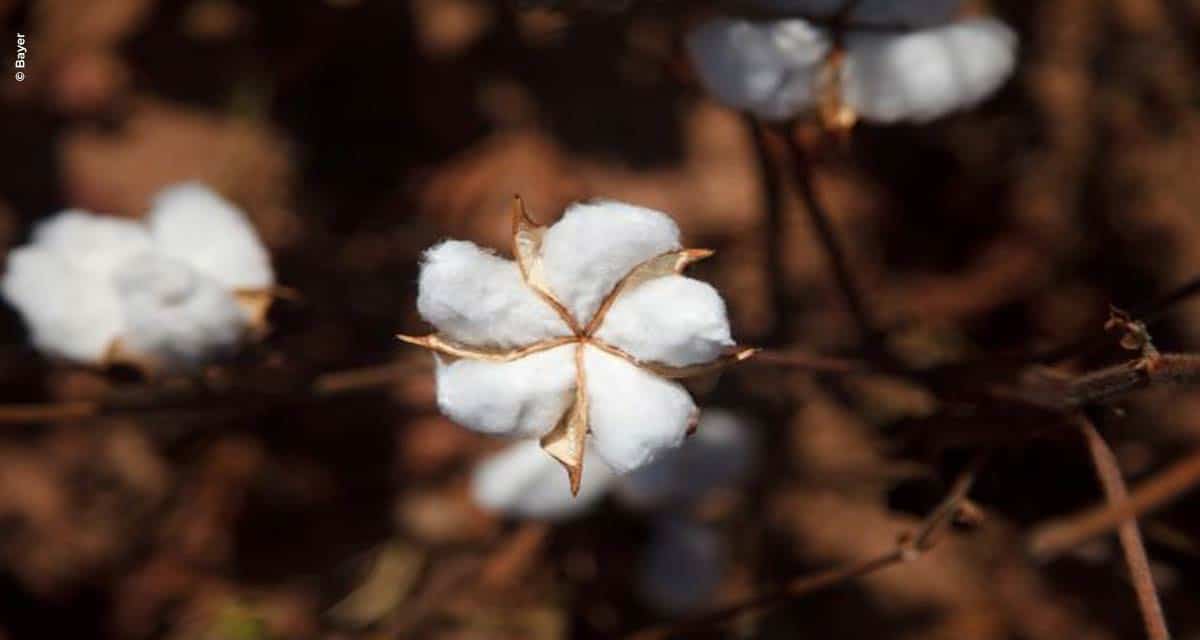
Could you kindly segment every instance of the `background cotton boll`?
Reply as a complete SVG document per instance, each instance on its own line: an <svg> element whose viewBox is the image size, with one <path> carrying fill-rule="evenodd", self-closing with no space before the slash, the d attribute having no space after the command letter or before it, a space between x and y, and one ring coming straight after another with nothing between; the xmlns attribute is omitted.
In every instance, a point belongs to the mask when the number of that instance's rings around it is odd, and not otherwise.
<svg viewBox="0 0 1200 640"><path fill-rule="evenodd" d="M239 209L200 183L185 183L162 190L156 197L147 221L156 245L164 254L188 264L231 289L262 289L274 285L274 275L268 253L262 245L256 232Z"/></svg>
<svg viewBox="0 0 1200 640"><path fill-rule="evenodd" d="M849 19L855 24L920 27L940 24L952 19L962 4L962 0L860 0L855 6ZM794 12L799 15L815 18L831 18L846 5L847 0L758 0L759 5L782 12Z"/></svg>
<svg viewBox="0 0 1200 640"><path fill-rule="evenodd" d="M542 253L545 277L550 288L573 315L577 323L585 326L604 298L629 271L644 261L680 247L678 227L671 218L657 211L623 203L603 201L571 205L560 220L547 230L543 240Z"/></svg>
<svg viewBox="0 0 1200 640"><path fill-rule="evenodd" d="M643 508L655 508L673 506L686 506L716 489L734 489L747 478L757 456L757 439L751 428L737 414L721 409L704 409L695 432L677 449L668 452L653 462L624 476L620 488L620 496L626 503Z"/></svg>
<svg viewBox="0 0 1200 640"><path fill-rule="evenodd" d="M598 456L619 473L625 473L651 462L657 455L681 443L697 410L688 392L678 383L658 377L617 357L588 345L583 356L589 402L591 437L589 444Z"/></svg>
<svg viewBox="0 0 1200 640"><path fill-rule="evenodd" d="M525 346L545 339L570 335L567 326L553 309L524 283L515 262L498 257L467 241L446 241L426 251L420 274L417 305L421 316L449 338L466 344L509 348Z"/></svg>
<svg viewBox="0 0 1200 640"><path fill-rule="evenodd" d="M544 451L536 440L525 440L513 444L499 453L485 460L475 468L472 479L472 495L475 501L486 509L514 517L560 521L579 515L595 505L609 489L616 477L610 469L594 456L586 456L579 494L572 496L568 479L561 465Z"/></svg>
<svg viewBox="0 0 1200 640"><path fill-rule="evenodd" d="M683 614L703 608L709 603L723 580L727 562L725 545L718 532L704 525L683 519L661 518L655 524L650 543L643 552L638 577L638 591L648 604L667 614Z"/></svg>
<svg viewBox="0 0 1200 640"><path fill-rule="evenodd" d="M843 72L845 100L865 119L884 123L906 120L923 122L975 104L996 90L1013 71L1016 57L1017 36L1011 29L995 19L979 18L959 22L951 25L905 34L892 34L851 32L848 38L849 52Z"/></svg>
<svg viewBox="0 0 1200 640"><path fill-rule="evenodd" d="M39 349L53 355L80 362L99 363L121 331L122 317L115 293L103 278L83 271L56 254L37 247L26 247L11 251L2 283L3 295L22 315L33 342Z"/></svg>
<svg viewBox="0 0 1200 640"><path fill-rule="evenodd" d="M709 362L717 358L726 347L733 346L725 305L717 291L709 284L683 276L669 275L645 282L631 291L624 291L610 309L597 336L642 360L681 366Z"/></svg>
<svg viewBox="0 0 1200 640"><path fill-rule="evenodd" d="M567 345L529 355L513 361L504 363L467 359L447 363L441 356L437 356L437 394L439 407L443 413L463 426L483 433L536 438L546 434L554 427L573 400L576 383L575 345Z"/></svg>
<svg viewBox="0 0 1200 640"><path fill-rule="evenodd" d="M148 356L168 366L187 368L233 353L246 330L243 314L232 293L215 280L174 259L147 252L132 258L118 268L114 281L124 315L125 329L121 343L133 352Z"/></svg>
<svg viewBox="0 0 1200 640"><path fill-rule="evenodd" d="M31 243L52 252L87 273L102 277L112 273L115 268L131 256L148 250L151 246L151 240L143 225L129 220L92 214L81 210L67 210L37 225L33 232Z"/></svg>
<svg viewBox="0 0 1200 640"><path fill-rule="evenodd" d="M715 19L692 30L687 37L687 46L695 69L703 85L721 101L733 107L750 111L767 120L784 120L814 104L816 76L830 46L828 35L803 20L784 20L766 23L754 23L742 20Z"/></svg>

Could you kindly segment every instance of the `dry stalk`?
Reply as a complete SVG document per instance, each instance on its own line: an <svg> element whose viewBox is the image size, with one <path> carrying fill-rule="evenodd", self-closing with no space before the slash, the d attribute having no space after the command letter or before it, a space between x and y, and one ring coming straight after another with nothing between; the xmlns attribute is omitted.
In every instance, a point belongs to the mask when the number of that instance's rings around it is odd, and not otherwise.
<svg viewBox="0 0 1200 640"><path fill-rule="evenodd" d="M1135 518L1127 517L1118 526L1118 534L1132 582L1135 590L1147 637L1151 640L1169 640L1170 635L1150 570L1147 553ZM1089 418L1079 412L1074 418L1075 424L1084 436L1099 480L1110 505L1118 505L1128 501L1128 492L1114 455Z"/></svg>

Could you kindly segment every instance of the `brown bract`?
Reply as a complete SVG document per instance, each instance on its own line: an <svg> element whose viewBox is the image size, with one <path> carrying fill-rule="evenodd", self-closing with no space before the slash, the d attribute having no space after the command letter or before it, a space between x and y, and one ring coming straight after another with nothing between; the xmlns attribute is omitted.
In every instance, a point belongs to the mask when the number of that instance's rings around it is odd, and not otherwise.
<svg viewBox="0 0 1200 640"><path fill-rule="evenodd" d="M596 337L610 309L621 294L655 278L680 273L690 264L710 256L713 252L706 249L684 249L666 253L641 263L624 276L602 302L593 317L585 324L577 320L554 295L546 284L541 257L541 245L547 227L532 220L526 211L522 199L517 195L512 204L512 231L513 253L524 282L560 316L573 335L549 339L518 348L505 350L463 345L436 333L421 337L398 335L401 340L430 350L450 359L464 358L497 362L510 362L532 354L573 343L581 347L576 350L576 381L574 401L554 428L540 440L542 448L562 464L567 471L573 493L577 495L582 475L586 437L589 431L589 400L586 390L586 374L583 365L583 346L591 345L661 377L679 379L712 373L727 365L747 359L758 350L753 348L734 347L712 362L681 367L640 360L622 349Z"/></svg>

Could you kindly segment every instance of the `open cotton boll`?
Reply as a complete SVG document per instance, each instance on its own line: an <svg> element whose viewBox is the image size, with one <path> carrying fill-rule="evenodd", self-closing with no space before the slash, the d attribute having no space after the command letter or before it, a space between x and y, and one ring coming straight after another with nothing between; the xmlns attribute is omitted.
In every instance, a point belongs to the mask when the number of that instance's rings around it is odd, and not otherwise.
<svg viewBox="0 0 1200 640"><path fill-rule="evenodd" d="M122 330L123 320L117 297L109 284L103 277L84 271L55 253L37 246L14 249L8 256L6 270L0 288L4 296L21 314L30 332L32 341L37 348L52 355L83 363L100 363Z"/></svg>
<svg viewBox="0 0 1200 640"><path fill-rule="evenodd" d="M437 357L437 397L439 409L454 421L470 429L487 434L538 438L552 430L573 401L576 384L575 345L566 345L526 356L510 362L462 359L447 363L441 356Z"/></svg>
<svg viewBox="0 0 1200 640"><path fill-rule="evenodd" d="M544 452L536 440L525 440L513 444L499 453L485 460L475 468L472 478L472 495L474 500L486 509L513 517L560 521L579 515L597 503L609 489L615 477L611 470L594 456L588 455L583 470L579 495L572 496L569 482L558 462Z"/></svg>
<svg viewBox="0 0 1200 640"><path fill-rule="evenodd" d="M977 18L935 28L903 34L851 32L847 41L848 53L843 71L844 99L864 119L884 123L906 120L923 123L958 109L973 106L996 90L1012 73L1016 59L1017 35L1005 25L995 19Z"/></svg>
<svg viewBox="0 0 1200 640"><path fill-rule="evenodd" d="M144 226L137 222L109 216L96 215L80 210L66 210L38 224L32 233L31 244L54 253L86 273L103 278L111 274L116 267L130 257L151 249L151 240Z"/></svg>
<svg viewBox="0 0 1200 640"><path fill-rule="evenodd" d="M816 78L831 47L827 33L802 20L796 19L760 23L730 19L714 19L692 30L687 37L687 47L697 74L705 88L731 107L749 111L766 120L786 120L815 103Z"/></svg>
<svg viewBox="0 0 1200 640"><path fill-rule="evenodd" d="M201 183L184 183L163 190L155 197L147 222L156 245L164 254L189 265L231 289L264 289L274 285L274 276L268 252L262 245L256 232L240 210Z"/></svg>
<svg viewBox="0 0 1200 640"><path fill-rule="evenodd" d="M663 518L656 521L649 544L643 551L638 574L638 592L649 605L665 613L675 615L688 613L707 607L724 579L727 561L725 544L718 532L707 526L684 519Z"/></svg>
<svg viewBox="0 0 1200 640"><path fill-rule="evenodd" d="M569 329L553 308L524 283L516 263L487 252L470 242L452 240L443 242L426 251L419 278L418 310L422 317L450 339L469 345L510 348L525 346L545 339L570 335Z"/></svg>
<svg viewBox="0 0 1200 640"><path fill-rule="evenodd" d="M859 0L854 5L849 17L850 24L882 26L925 27L944 23L952 19L963 4L963 0ZM830 19L843 10L849 0L757 0L760 6L782 12L793 12L799 16Z"/></svg>
<svg viewBox="0 0 1200 640"><path fill-rule="evenodd" d="M591 436L589 444L596 454L618 473L625 473L649 463L662 452L680 445L698 411L687 391L677 383L657 376L620 358L592 346L585 346L583 361L588 395Z"/></svg>
<svg viewBox="0 0 1200 640"><path fill-rule="evenodd" d="M723 300L714 288L705 282L677 275L669 275L648 281L629 291L623 291L606 315L597 337L622 349L640 360L683 366L713 361L727 348L734 345Z"/></svg>
<svg viewBox="0 0 1200 640"><path fill-rule="evenodd" d="M642 508L653 508L688 505L717 489L735 489L747 478L757 456L757 440L753 431L740 417L730 411L718 409L704 409L694 434L677 449L669 451L653 462L624 476L619 489L621 498L630 505Z"/></svg>
<svg viewBox="0 0 1200 640"><path fill-rule="evenodd" d="M122 346L137 354L147 356L165 366L187 369L230 354L236 349L247 328L240 308L233 294L220 283L180 261L153 253L145 253L132 258L118 268L114 276L114 282L124 315L125 329L122 337Z"/></svg>
<svg viewBox="0 0 1200 640"><path fill-rule="evenodd" d="M661 212L633 205L609 201L571 205L559 221L547 229L542 244L543 274L550 289L572 314L578 324L585 326L607 295L634 267L651 258L679 248L679 230L673 220Z"/></svg>

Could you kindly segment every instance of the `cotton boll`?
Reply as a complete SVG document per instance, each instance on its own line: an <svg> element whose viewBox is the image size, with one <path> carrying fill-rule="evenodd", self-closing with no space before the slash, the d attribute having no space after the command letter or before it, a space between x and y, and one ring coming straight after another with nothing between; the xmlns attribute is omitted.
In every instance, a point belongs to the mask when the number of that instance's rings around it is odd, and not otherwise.
<svg viewBox="0 0 1200 640"><path fill-rule="evenodd" d="M268 253L261 243L255 230L239 209L200 183L184 183L162 190L155 198L147 222L157 247L166 255L189 265L231 289L263 289L274 285L274 275Z"/></svg>
<svg viewBox="0 0 1200 640"><path fill-rule="evenodd" d="M656 522L649 545L643 552L638 575L638 591L648 604L662 612L673 615L685 614L707 607L723 580L727 562L727 550L718 532L704 525L681 519L664 518Z"/></svg>
<svg viewBox="0 0 1200 640"><path fill-rule="evenodd" d="M438 356L437 369L437 396L440 410L454 421L470 429L487 434L538 438L553 429L574 400L576 382L575 345L568 345L532 354L513 361L504 363L481 360L463 359L448 363Z"/></svg>
<svg viewBox="0 0 1200 640"><path fill-rule="evenodd" d="M588 455L585 460L579 494L572 497L569 481L561 465L541 448L536 440L526 440L515 443L477 466L472 476L472 495L475 501L486 509L509 516L554 521L565 520L581 514L596 504L609 489L615 477L611 470L594 456Z"/></svg>
<svg viewBox="0 0 1200 640"><path fill-rule="evenodd" d="M524 283L516 263L493 255L466 241L447 241L427 250L421 270L417 305L421 316L449 338L470 345L509 348L526 346L545 339L570 335L567 326L551 306Z"/></svg>
<svg viewBox="0 0 1200 640"><path fill-rule="evenodd" d="M747 478L757 455L757 437L738 415L728 411L719 409L705 409L695 432L679 448L666 453L653 462L624 476L620 488L621 498L630 505L644 509L687 505L700 499L710 492L719 489L735 489Z"/></svg>
<svg viewBox="0 0 1200 640"><path fill-rule="evenodd" d="M139 223L114 217L97 215L79 210L66 210L37 225L32 234L31 244L52 252L84 272L101 278L106 277L121 263L133 255L149 250L151 246L151 240L144 227Z"/></svg>
<svg viewBox="0 0 1200 640"><path fill-rule="evenodd" d="M756 23L743 20L715 19L692 30L687 37L687 46L697 74L703 85L721 101L735 108L750 111L767 120L785 120L812 106L815 101L816 79L830 47L828 34L802 20L785 20L763 23Z"/></svg>
<svg viewBox="0 0 1200 640"><path fill-rule="evenodd" d="M654 375L619 358L588 345L584 355L584 367L589 403L591 438L589 445L596 454L618 473L626 473L651 462L662 452L680 445L697 411L691 397L680 384Z"/></svg>
<svg viewBox="0 0 1200 640"><path fill-rule="evenodd" d="M0 286L4 296L22 315L36 347L50 354L83 363L100 363L122 329L122 314L114 291L102 277L78 268L57 254L37 246L14 249L8 256L7 269Z"/></svg>
<svg viewBox="0 0 1200 640"><path fill-rule="evenodd" d="M1015 64L1017 37L1013 31L997 20L981 18L963 21L947 26L904 34L853 32L848 36L848 52L843 72L845 101L864 119L884 123L906 120L924 122L977 103L997 89L1011 73Z"/></svg>
<svg viewBox="0 0 1200 640"><path fill-rule="evenodd" d="M855 25L924 27L944 23L952 19L963 3L963 0L859 0L850 15L850 22ZM782 12L792 12L799 16L826 19L834 17L846 5L848 0L758 0L759 5Z"/></svg>
<svg viewBox="0 0 1200 640"><path fill-rule="evenodd" d="M648 281L630 291L623 292L606 315L597 337L624 350L640 360L664 363L673 366L683 366L714 361L726 347L734 346L723 300L713 287L701 281L677 275L669 275Z"/></svg>
<svg viewBox="0 0 1200 640"><path fill-rule="evenodd" d="M546 231L542 245L543 272L550 289L572 314L578 324L586 325L601 303L619 281L635 267L648 259L679 248L679 230L673 220L663 213L642 207L609 201L571 205L560 220Z"/></svg>
<svg viewBox="0 0 1200 640"><path fill-rule="evenodd" d="M166 366L187 369L229 354L236 349L246 330L245 322L235 297L222 284L179 261L153 253L146 253L134 257L118 267L113 280L124 313L125 331L122 337L122 345L135 353L147 356Z"/></svg>

